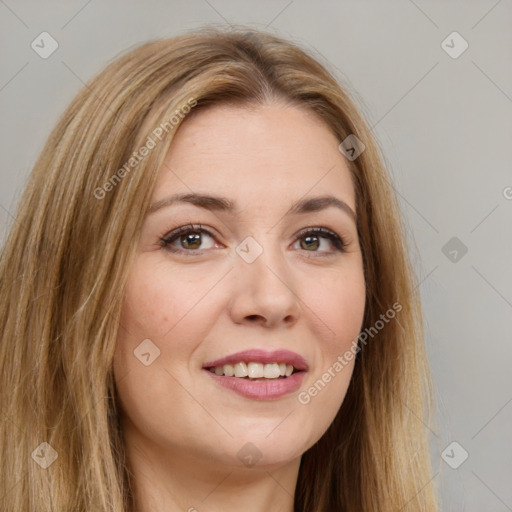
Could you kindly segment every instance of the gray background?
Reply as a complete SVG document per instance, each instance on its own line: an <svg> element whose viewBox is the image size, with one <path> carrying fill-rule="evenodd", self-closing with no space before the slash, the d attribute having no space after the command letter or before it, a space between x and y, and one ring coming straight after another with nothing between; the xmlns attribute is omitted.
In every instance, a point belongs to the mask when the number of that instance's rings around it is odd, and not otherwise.
<svg viewBox="0 0 512 512"><path fill-rule="evenodd" d="M511 265L512 171L512 6L511 0L458 2L396 1L276 1L194 0L189 2L79 1L55 2L0 0L0 38L2 50L0 82L1 136L0 238L14 221L15 205L29 172L58 116L86 81L120 53L147 40L171 36L206 23L220 25L238 23L271 30L308 48L352 88L388 159L406 219L408 235L416 247L413 257L425 310L427 344L436 390L438 431L431 433L435 468L431 481L440 487L444 511L512 511L512 451L510 437L512 418L512 383L511 360L512 278ZM31 42L45 30L58 41L59 47L48 59L42 59L31 47ZM469 43L469 48L457 58L449 57L441 43L455 30ZM470 457L455 470L440 455L453 440L460 444L447 450L446 460L456 466L466 449ZM454 52L460 48L460 41L447 39ZM444 248L452 237L459 239Z"/></svg>

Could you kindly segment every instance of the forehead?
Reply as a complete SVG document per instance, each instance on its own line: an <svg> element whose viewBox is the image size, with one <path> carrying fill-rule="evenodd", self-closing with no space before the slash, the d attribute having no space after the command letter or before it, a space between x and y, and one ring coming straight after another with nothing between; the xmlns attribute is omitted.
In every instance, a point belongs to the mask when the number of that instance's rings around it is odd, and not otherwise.
<svg viewBox="0 0 512 512"><path fill-rule="evenodd" d="M276 201L285 202L296 199L307 194L337 194L355 210L355 200L350 171L344 157L338 148L339 142L324 122L304 109L276 104L249 108L219 105L195 113L183 122L175 136L164 164L161 168L153 200L158 200L171 193L198 191L215 193L240 199L244 203L249 202L271 204Z"/></svg>

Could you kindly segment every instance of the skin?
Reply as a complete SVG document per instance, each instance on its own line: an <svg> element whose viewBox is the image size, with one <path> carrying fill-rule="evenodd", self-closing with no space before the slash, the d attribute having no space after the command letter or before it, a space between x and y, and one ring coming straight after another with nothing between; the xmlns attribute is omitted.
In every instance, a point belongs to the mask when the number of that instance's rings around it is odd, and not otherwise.
<svg viewBox="0 0 512 512"><path fill-rule="evenodd" d="M361 254L355 221L343 210L331 206L323 211L284 216L293 201L330 193L345 202L355 212L355 195L347 163L338 148L339 142L324 123L305 110L276 102L251 108L218 105L189 116L179 129L159 174L152 204L176 193L198 192L226 197L238 203L240 212L210 211L184 202L165 207L146 216L133 267L129 271L114 362L114 371L120 399L122 426L138 511L291 511L301 456L324 434L342 403L351 378L354 361L349 362L306 406L298 402L298 393L308 389L349 348L361 329L365 300L365 287ZM266 350L287 349L302 355L310 365L299 391L275 400L248 399L218 385L202 368L204 363L253 347ZM187 254L169 252L160 242L170 231L191 223L207 229L214 236L202 235L199 241L178 235L171 245ZM343 253L321 234L309 246L299 232L308 227L326 227L344 239L346 245ZM263 253L251 264L242 259L234 249L249 235L263 248ZM147 338L160 349L160 356L146 367L133 352ZM253 467L247 467L236 454L250 441L262 457Z"/></svg>

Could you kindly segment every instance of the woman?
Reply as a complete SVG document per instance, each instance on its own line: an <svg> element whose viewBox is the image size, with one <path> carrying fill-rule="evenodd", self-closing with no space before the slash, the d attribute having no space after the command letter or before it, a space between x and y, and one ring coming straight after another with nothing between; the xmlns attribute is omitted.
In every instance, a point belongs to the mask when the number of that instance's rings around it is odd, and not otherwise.
<svg viewBox="0 0 512 512"><path fill-rule="evenodd" d="M82 90L62 116L34 168L1 259L1 488L2 510L53 511L267 510L292 511L436 511L424 421L428 421L428 375L423 347L421 315L396 205L375 140L350 98L324 67L292 43L258 31L204 31L146 44L114 61Z"/></svg>

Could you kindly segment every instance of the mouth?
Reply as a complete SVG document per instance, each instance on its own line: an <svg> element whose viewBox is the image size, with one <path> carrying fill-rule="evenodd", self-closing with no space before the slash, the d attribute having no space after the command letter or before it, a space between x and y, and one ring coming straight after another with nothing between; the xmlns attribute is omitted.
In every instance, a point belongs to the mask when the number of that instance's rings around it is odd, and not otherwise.
<svg viewBox="0 0 512 512"><path fill-rule="evenodd" d="M221 386L248 398L260 400L267 400L276 399L297 390L305 374L308 370L308 366L304 358L295 353L284 350L269 352L258 350L251 350L236 354L204 364L203 369Z"/></svg>
<svg viewBox="0 0 512 512"><path fill-rule="evenodd" d="M258 349L254 349L236 353L223 358L208 362L203 365L203 369L206 369L219 376L234 377L248 379L264 379L271 380L290 377L291 375L300 371L308 371L308 365L305 359L297 353L286 350L266 351Z"/></svg>

